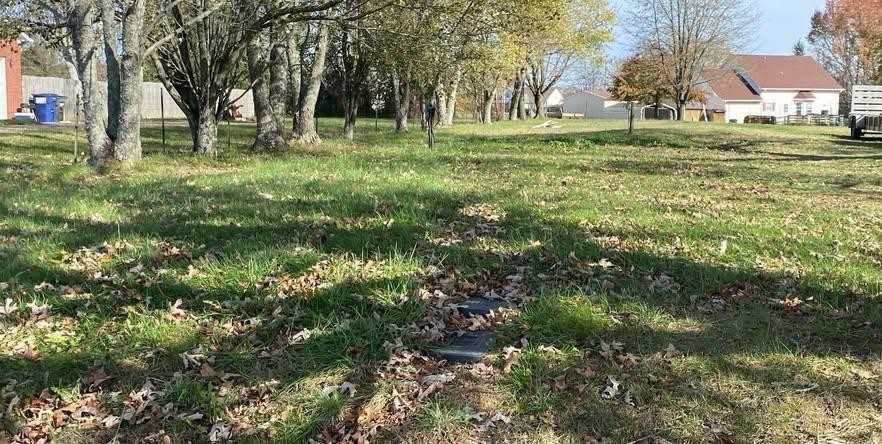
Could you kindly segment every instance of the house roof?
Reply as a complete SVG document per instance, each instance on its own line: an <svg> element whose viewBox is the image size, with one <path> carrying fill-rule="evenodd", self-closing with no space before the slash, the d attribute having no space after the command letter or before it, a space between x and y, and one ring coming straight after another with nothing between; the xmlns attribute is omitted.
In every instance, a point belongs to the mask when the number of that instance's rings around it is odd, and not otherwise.
<svg viewBox="0 0 882 444"><path fill-rule="evenodd" d="M795 97L794 95L794 100L813 100L817 97L809 91L800 91Z"/></svg>
<svg viewBox="0 0 882 444"><path fill-rule="evenodd" d="M586 95L592 95L601 98L605 100L611 100L611 93L605 90L581 90L583 91L578 91L570 93L565 96L568 99L572 97Z"/></svg>
<svg viewBox="0 0 882 444"><path fill-rule="evenodd" d="M717 96L722 100L731 101L761 101L762 97L750 88L736 72L730 69L708 69L701 72L701 77L707 87Z"/></svg>
<svg viewBox="0 0 882 444"><path fill-rule="evenodd" d="M731 65L744 71L756 85L763 89L830 90L842 90L843 88L815 59L809 56L781 55L733 55Z"/></svg>
<svg viewBox="0 0 882 444"><path fill-rule="evenodd" d="M599 89L597 90L589 90L585 92L598 96L607 100L611 99L611 94L610 92L606 90Z"/></svg>

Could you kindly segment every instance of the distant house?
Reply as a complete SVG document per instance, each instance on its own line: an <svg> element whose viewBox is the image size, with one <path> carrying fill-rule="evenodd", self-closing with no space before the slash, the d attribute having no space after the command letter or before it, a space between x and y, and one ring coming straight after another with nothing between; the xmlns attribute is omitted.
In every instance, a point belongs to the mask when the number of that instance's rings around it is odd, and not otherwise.
<svg viewBox="0 0 882 444"><path fill-rule="evenodd" d="M561 106L564 102L564 97L562 92L557 88L553 88L544 94L544 107ZM526 107L531 114L536 110L533 94L531 90L524 88L524 102Z"/></svg>
<svg viewBox="0 0 882 444"><path fill-rule="evenodd" d="M22 83L21 60L21 49L19 43L15 40L10 40L6 41L0 41L0 120L11 119L22 102Z"/></svg>
<svg viewBox="0 0 882 444"><path fill-rule="evenodd" d="M565 97L563 103L563 109L565 113L582 113L586 119L627 119L628 115L627 103L612 99L609 92L602 90L591 90L572 94Z"/></svg>
<svg viewBox="0 0 882 444"><path fill-rule="evenodd" d="M791 115L838 114L840 107L840 94L845 90L816 60L808 56L735 55L720 69L709 69L702 72L698 87L711 100L719 100L724 104L726 120L743 123L746 116L769 116L779 118Z"/></svg>

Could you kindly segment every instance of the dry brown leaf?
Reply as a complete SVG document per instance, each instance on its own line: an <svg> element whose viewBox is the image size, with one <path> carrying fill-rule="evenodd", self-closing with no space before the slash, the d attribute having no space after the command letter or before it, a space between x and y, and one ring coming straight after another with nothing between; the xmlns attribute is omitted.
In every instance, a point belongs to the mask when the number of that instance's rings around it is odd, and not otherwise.
<svg viewBox="0 0 882 444"><path fill-rule="evenodd" d="M106 373L103 367L94 371L88 375L83 378L83 383L87 385L90 391L93 391L100 387L103 383L113 378Z"/></svg>

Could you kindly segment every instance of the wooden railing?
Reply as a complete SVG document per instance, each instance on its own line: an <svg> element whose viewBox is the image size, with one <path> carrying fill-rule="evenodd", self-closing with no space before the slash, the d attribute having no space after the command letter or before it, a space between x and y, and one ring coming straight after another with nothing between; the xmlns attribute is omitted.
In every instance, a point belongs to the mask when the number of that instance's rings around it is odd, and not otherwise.
<svg viewBox="0 0 882 444"><path fill-rule="evenodd" d="M844 116L838 115L826 115L812 114L810 115L793 115L778 119L778 123L782 124L793 125L824 126L843 126L847 124L847 120Z"/></svg>

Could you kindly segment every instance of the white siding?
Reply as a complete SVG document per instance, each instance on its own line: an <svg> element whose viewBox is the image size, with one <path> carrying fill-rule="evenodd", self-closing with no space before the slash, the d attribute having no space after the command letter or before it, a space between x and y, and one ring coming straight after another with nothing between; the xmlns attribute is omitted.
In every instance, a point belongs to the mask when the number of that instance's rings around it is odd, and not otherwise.
<svg viewBox="0 0 882 444"><path fill-rule="evenodd" d="M586 119L627 119L628 113L625 103L611 100L607 100L597 94L585 92L571 95L565 98L563 107L565 113L582 113Z"/></svg>
<svg viewBox="0 0 882 444"><path fill-rule="evenodd" d="M762 107L761 102L736 102L728 101L726 104L726 117L727 121L734 121L737 123L744 123L745 117L752 115L761 115L762 111Z"/></svg>
<svg viewBox="0 0 882 444"><path fill-rule="evenodd" d="M559 106L563 104L565 100L564 96L559 89L554 89L546 98L545 102L545 106Z"/></svg>
<svg viewBox="0 0 882 444"><path fill-rule="evenodd" d="M767 105L761 109L758 115L769 116L774 116L780 118L790 115L797 115L797 102L794 97L799 94L800 90L766 90L761 93L763 100ZM812 100L802 100L802 114L821 114L825 113L835 115L839 113L840 94L836 91L809 91L816 97ZM769 109L772 104L774 104L774 110Z"/></svg>
<svg viewBox="0 0 882 444"><path fill-rule="evenodd" d="M840 95L838 91L810 91L816 97L812 100L806 100L798 101L794 99L801 90L767 90L761 93L762 102L736 102L726 101L727 120L735 120L739 123L743 123L745 117L753 115L762 116L772 116L780 119L790 115L796 115L799 109L797 103L801 101L801 111L802 115L827 113L834 116L839 113Z"/></svg>
<svg viewBox="0 0 882 444"><path fill-rule="evenodd" d="M600 118L607 119L628 119L628 113L627 102L621 102L608 100L604 102L604 109L603 116ZM635 107L639 105L635 105Z"/></svg>
<svg viewBox="0 0 882 444"><path fill-rule="evenodd" d="M603 111L603 104L604 100L602 97L589 93L578 93L566 97L563 107L565 113L583 113L585 118L599 118Z"/></svg>

